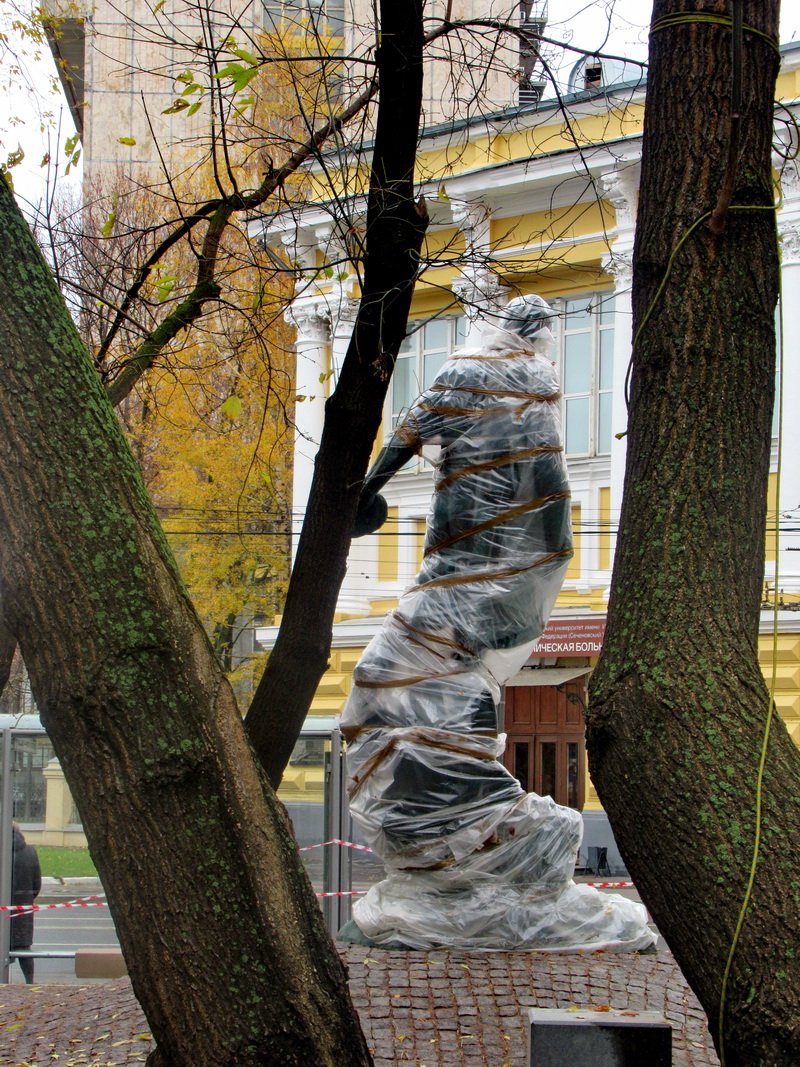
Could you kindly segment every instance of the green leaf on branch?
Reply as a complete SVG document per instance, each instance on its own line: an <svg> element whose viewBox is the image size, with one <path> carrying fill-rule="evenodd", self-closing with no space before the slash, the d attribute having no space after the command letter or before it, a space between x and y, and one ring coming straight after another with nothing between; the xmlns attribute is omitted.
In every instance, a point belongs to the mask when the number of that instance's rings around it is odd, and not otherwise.
<svg viewBox="0 0 800 1067"><path fill-rule="evenodd" d="M118 138L118 143L127 146L135 146L137 142L134 137L127 136L123 136Z"/></svg>
<svg viewBox="0 0 800 1067"><path fill-rule="evenodd" d="M230 63L218 71L216 77L221 80L230 80L236 94L245 89L258 72L258 66L247 67L237 63Z"/></svg>
<svg viewBox="0 0 800 1067"><path fill-rule="evenodd" d="M9 170L14 167L19 165L25 158L25 153L22 147L19 144L15 151L9 153L4 164L4 170Z"/></svg>
<svg viewBox="0 0 800 1067"><path fill-rule="evenodd" d="M190 107L189 102L183 98L179 98L169 107L163 110L162 114L166 115L178 113Z"/></svg>
<svg viewBox="0 0 800 1067"><path fill-rule="evenodd" d="M232 50L233 54L246 63L251 66L256 66L260 63L257 57L244 49L234 48Z"/></svg>
<svg viewBox="0 0 800 1067"><path fill-rule="evenodd" d="M163 275L157 281L156 286L159 302L164 302L169 296L174 288L177 277L174 275Z"/></svg>
<svg viewBox="0 0 800 1067"><path fill-rule="evenodd" d="M221 406L220 410L232 421L236 421L240 417L242 410L242 399L233 393Z"/></svg>
<svg viewBox="0 0 800 1067"><path fill-rule="evenodd" d="M117 196L112 196L111 208L105 222L101 228L101 235L105 238L109 238L113 231L117 216Z"/></svg>
<svg viewBox="0 0 800 1067"><path fill-rule="evenodd" d="M69 174L73 166L77 166L81 156L80 138L77 133L66 140L64 144L64 153L67 160L67 164L65 170L65 176Z"/></svg>

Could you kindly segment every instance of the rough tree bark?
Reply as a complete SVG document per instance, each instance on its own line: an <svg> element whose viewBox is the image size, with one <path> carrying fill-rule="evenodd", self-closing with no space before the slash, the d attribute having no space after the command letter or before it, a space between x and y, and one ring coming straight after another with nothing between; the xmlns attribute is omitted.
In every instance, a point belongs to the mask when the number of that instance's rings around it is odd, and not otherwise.
<svg viewBox="0 0 800 1067"><path fill-rule="evenodd" d="M756 878L726 984L724 978L746 889L755 843L759 759L769 714L769 698L757 662L757 640L763 570L775 354L774 313L779 275L771 173L772 102L777 71L778 1L745 0L741 40L741 121L731 113L737 35L726 0L705 0L701 22L693 3L660 0L654 5L634 275L634 344L626 478L604 650L591 682L588 736L590 771L637 886L707 1013L726 1067L800 1064L800 957L796 944L800 918L800 758L777 714L772 718L761 795L762 819ZM714 223L708 217L676 248L695 222L719 207Z"/></svg>
<svg viewBox="0 0 800 1067"><path fill-rule="evenodd" d="M371 1064L349 997L344 970L325 930L285 814L252 756L235 700L189 603L115 416L35 241L4 182L0 182L0 226L5 240L0 265L0 589L7 626L20 643L38 707L83 818L93 858L102 877L134 987L158 1043L150 1067L245 1067Z"/></svg>
<svg viewBox="0 0 800 1067"><path fill-rule="evenodd" d="M399 347L404 337L427 219L424 210L415 202L413 180L422 102L422 0L400 4L392 0L382 0L380 7L381 42L377 55L380 95L368 205L362 293L355 327L335 390L326 403L324 425L305 518L289 586L280 632L246 718L249 735L274 787L278 785L329 657L336 600L343 580L360 489L380 422L383 402Z"/></svg>

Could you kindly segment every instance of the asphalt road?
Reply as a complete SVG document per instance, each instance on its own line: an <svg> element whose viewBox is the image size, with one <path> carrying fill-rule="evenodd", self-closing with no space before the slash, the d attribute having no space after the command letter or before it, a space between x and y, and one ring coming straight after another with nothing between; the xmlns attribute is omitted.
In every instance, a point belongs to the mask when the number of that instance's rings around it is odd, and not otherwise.
<svg viewBox="0 0 800 1067"><path fill-rule="evenodd" d="M115 930L107 906L76 909L57 909L38 912L35 917L33 950L38 952L59 951L74 951L79 947L111 947L119 945ZM35 963L35 982L40 983L75 983L74 958L36 958ZM11 967L9 978L10 985L24 982L18 963L14 962Z"/></svg>

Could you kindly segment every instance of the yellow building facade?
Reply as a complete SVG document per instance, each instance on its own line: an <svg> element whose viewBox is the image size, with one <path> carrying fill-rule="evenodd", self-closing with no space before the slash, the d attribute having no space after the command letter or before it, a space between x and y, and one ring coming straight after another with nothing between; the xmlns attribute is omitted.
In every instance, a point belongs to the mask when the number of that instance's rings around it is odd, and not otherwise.
<svg viewBox="0 0 800 1067"><path fill-rule="evenodd" d="M505 692L506 763L526 786L584 810L588 842L615 848L586 768L580 707L602 640L625 466L626 386L631 346L631 277L645 88L640 82L618 81L576 90L567 98L426 130L417 169L431 220L424 256L427 267L416 289L407 338L399 356L384 415L384 437L456 346L480 344L481 330L513 295L536 291L558 312L554 353L562 380L564 437L572 492L575 553L543 641ZM341 595L329 668L315 697L311 713L329 715L342 711L361 649L417 571L432 483L432 469L423 456L396 475L383 491L390 509L386 525L376 534L354 542ZM358 303L356 272L340 272L334 282L322 272L326 262L340 262L344 246L326 206L312 207L288 231L259 233L260 239L278 240L317 275L317 283L304 283L289 312L297 331L298 442L295 456L294 513L304 510L326 393L319 383L334 380L347 346ZM783 419L783 440L775 414L760 652L766 683L774 688L776 707L797 743L800 739L800 476L788 463L778 484L778 450L793 456L800 448L796 418ZM786 354L800 346L800 175L791 154L797 134L787 124L775 133L784 142L775 157L783 275L782 344ZM793 114L800 98L800 46L783 47L779 97ZM788 416L800 406L800 370L779 359L782 409ZM350 224L364 210L357 190L351 200ZM257 637L269 649L276 628L263 627ZM350 174L348 188L359 186Z"/></svg>

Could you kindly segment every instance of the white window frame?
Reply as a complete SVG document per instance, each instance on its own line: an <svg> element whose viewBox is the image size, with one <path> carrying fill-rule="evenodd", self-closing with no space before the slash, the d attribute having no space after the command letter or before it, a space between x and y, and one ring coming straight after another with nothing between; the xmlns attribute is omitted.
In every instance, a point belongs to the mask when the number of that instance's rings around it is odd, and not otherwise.
<svg viewBox="0 0 800 1067"><path fill-rule="evenodd" d="M467 317L463 314L436 317L409 322L407 335L400 351L388 392L384 423L386 438L390 437L396 426L414 401L430 384L443 363L456 348L463 346L467 328ZM399 405L395 403L395 389L406 372L405 365L411 363L407 377L411 386ZM446 333L442 344L433 344L431 334L442 332L443 327ZM425 344L429 338L432 343ZM428 359L431 363L426 367Z"/></svg>
<svg viewBox="0 0 800 1067"><path fill-rule="evenodd" d="M575 459L609 455L611 450L611 414L613 391L613 352L614 338L613 289L565 296L551 302L559 316L551 328L556 340L556 361L558 366L562 392L562 423L567 457ZM571 388L569 369L566 364L568 338L578 335L589 336L589 380L587 385L578 389ZM588 400L588 425L586 429L586 449L570 448L569 410L571 406ZM570 325L569 313L584 307L588 313L588 321ZM604 429L606 440L599 440ZM606 423L602 426L604 414ZM601 362L601 352L605 359Z"/></svg>

